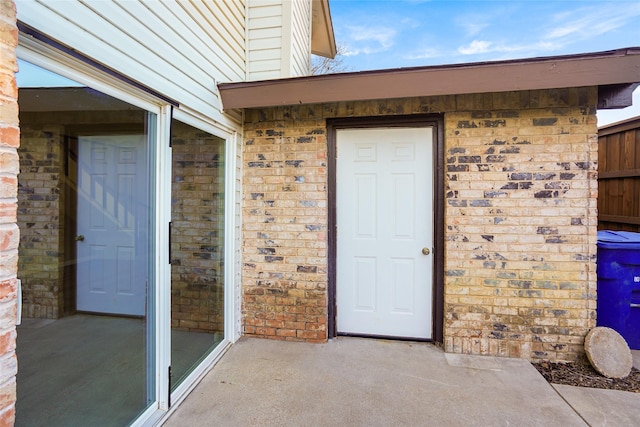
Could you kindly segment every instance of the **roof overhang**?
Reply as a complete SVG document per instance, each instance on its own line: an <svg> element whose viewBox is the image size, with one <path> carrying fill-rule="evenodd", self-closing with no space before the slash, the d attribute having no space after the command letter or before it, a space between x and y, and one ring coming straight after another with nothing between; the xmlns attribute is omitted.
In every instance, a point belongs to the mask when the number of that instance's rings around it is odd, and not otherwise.
<svg viewBox="0 0 640 427"><path fill-rule="evenodd" d="M610 86L614 92L620 90L628 92L630 85L640 82L640 48L634 47L602 52L502 61L380 70L239 83L222 83L218 85L224 109L251 108L366 100L514 91L591 86Z"/></svg>
<svg viewBox="0 0 640 427"><path fill-rule="evenodd" d="M337 51L328 0L312 0L312 24L311 51L313 54L325 57L332 58L336 56Z"/></svg>

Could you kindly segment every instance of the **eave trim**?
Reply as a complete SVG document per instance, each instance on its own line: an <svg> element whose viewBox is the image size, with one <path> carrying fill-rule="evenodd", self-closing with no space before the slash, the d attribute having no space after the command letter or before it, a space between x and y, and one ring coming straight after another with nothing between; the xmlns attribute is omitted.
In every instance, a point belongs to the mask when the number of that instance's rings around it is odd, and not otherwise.
<svg viewBox="0 0 640 427"><path fill-rule="evenodd" d="M640 82L640 48L633 47L609 51L571 55L488 62L394 69L325 75L252 82L222 83L218 85L224 109L250 108L366 100L499 92L593 86Z"/></svg>
<svg viewBox="0 0 640 427"><path fill-rule="evenodd" d="M312 54L329 58L333 58L337 55L337 50L328 0L313 0L312 5L312 31L311 50Z"/></svg>

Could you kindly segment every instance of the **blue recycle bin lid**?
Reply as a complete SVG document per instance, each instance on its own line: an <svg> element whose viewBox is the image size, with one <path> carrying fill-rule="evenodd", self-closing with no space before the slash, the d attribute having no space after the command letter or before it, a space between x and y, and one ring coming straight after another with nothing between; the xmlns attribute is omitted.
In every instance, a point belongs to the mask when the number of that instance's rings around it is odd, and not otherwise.
<svg viewBox="0 0 640 427"><path fill-rule="evenodd" d="M604 230L597 232L597 244L599 248L614 249L621 249L632 250L636 249L640 250L640 233L624 231L614 231Z"/></svg>

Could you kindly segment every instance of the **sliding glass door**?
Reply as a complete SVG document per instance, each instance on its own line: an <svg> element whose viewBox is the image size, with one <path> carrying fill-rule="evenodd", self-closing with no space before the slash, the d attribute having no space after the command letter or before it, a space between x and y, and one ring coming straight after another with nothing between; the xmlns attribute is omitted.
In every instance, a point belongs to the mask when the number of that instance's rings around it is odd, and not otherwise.
<svg viewBox="0 0 640 427"><path fill-rule="evenodd" d="M18 326L17 343L18 361L16 422L17 426L124 425L159 421L174 400L184 398L198 377L223 353L231 327L229 307L233 306L230 266L233 253L224 245L233 221L228 219L229 207L227 155L232 159L235 147L226 150L234 131L216 127L177 109L177 119L171 119L172 106L164 99L93 70L58 56L51 48L23 49L19 67L18 81L21 135L18 216L20 233L18 277L22 284L22 323ZM44 68L56 70L76 80L69 79Z"/></svg>
<svg viewBox="0 0 640 427"><path fill-rule="evenodd" d="M156 401L156 342L154 253L153 152L156 143L158 115L22 61L18 78L21 133L18 220L21 232L18 278L22 281L22 323L18 326L17 353L19 361L16 424L20 426L127 425Z"/></svg>
<svg viewBox="0 0 640 427"><path fill-rule="evenodd" d="M172 161L171 246L171 391L176 390L199 363L224 339L225 311L225 266L224 262L225 206L225 140L174 119L171 128Z"/></svg>

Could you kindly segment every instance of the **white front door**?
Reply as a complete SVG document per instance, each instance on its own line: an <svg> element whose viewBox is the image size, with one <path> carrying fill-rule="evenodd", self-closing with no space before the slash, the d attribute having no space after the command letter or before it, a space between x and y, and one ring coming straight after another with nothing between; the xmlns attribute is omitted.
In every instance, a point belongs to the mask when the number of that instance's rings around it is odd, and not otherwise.
<svg viewBox="0 0 640 427"><path fill-rule="evenodd" d="M336 196L337 232L337 274L336 293L337 305L336 324L338 333L428 339L432 338L433 255L433 194L432 151L433 128L378 128L337 130L337 192Z"/></svg>
<svg viewBox="0 0 640 427"><path fill-rule="evenodd" d="M83 311L127 315L144 315L147 277L148 231L148 171L145 135L102 135L79 137L78 145L77 258L77 310Z"/></svg>

